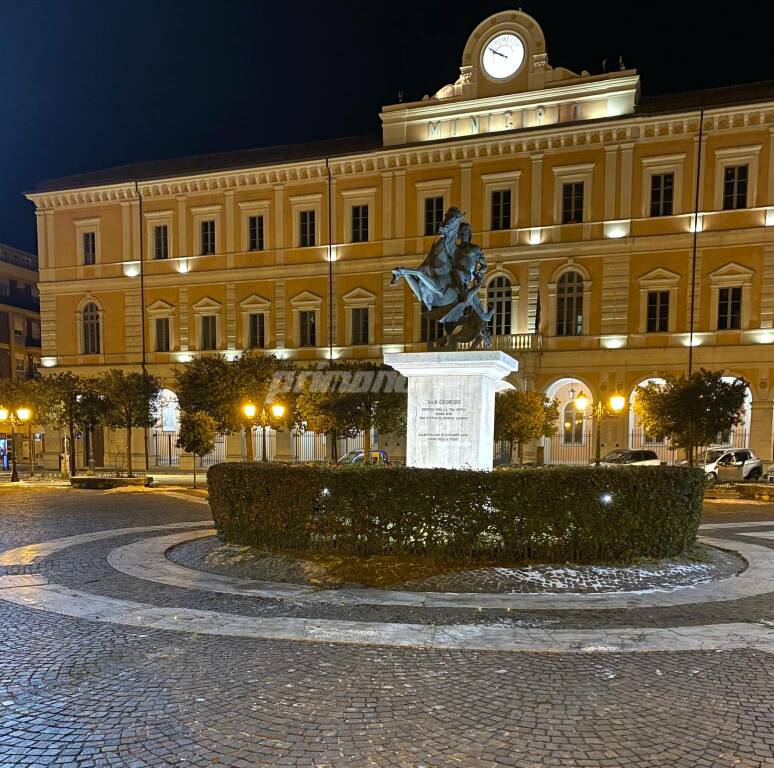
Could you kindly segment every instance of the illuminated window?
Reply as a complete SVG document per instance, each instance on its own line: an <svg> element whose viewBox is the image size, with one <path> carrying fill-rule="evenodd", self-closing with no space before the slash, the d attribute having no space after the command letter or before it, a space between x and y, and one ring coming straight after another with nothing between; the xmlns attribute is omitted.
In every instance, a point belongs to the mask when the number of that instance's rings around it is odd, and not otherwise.
<svg viewBox="0 0 774 768"><path fill-rule="evenodd" d="M248 249L251 251L260 251L264 250L264 217L261 215L253 215L248 218Z"/></svg>
<svg viewBox="0 0 774 768"><path fill-rule="evenodd" d="M100 354L100 319L98 307L95 303L91 302L84 307L82 314L82 330L83 354Z"/></svg>
<svg viewBox="0 0 774 768"><path fill-rule="evenodd" d="M738 166L728 166L724 170L723 208L727 210L747 208L748 168L747 164Z"/></svg>
<svg viewBox="0 0 774 768"><path fill-rule="evenodd" d="M582 334L583 330L583 277L576 271L567 271L561 277L557 285L557 304L556 331L558 336L577 336Z"/></svg>
<svg viewBox="0 0 774 768"><path fill-rule="evenodd" d="M495 335L510 335L511 331L512 297L512 288L510 280L506 277L501 275L490 281L487 287L487 310L494 310L494 314L489 322L490 334Z"/></svg>
<svg viewBox="0 0 774 768"><path fill-rule="evenodd" d="M505 190L496 190L491 193L491 230L505 230L511 228L511 189Z"/></svg>
<svg viewBox="0 0 774 768"><path fill-rule="evenodd" d="M316 244L316 210L302 210L300 213L299 224L300 228L299 235L299 247L310 247Z"/></svg>
<svg viewBox="0 0 774 768"><path fill-rule="evenodd" d="M563 443L568 444L581 444L583 441L583 415L575 406L574 401L570 401L564 408L563 431Z"/></svg>
<svg viewBox="0 0 774 768"><path fill-rule="evenodd" d="M351 209L352 225L352 242L368 242L368 229L369 205L353 205Z"/></svg>
<svg viewBox="0 0 774 768"><path fill-rule="evenodd" d="M582 222L583 218L584 196L584 182L574 182L564 183L562 187L562 224L575 223Z"/></svg>
<svg viewBox="0 0 774 768"><path fill-rule="evenodd" d="M425 236L431 236L436 235L443 221L444 213L443 207L444 205L443 195L436 197L428 197L424 199L425 215Z"/></svg>
<svg viewBox="0 0 774 768"><path fill-rule="evenodd" d="M651 190L650 217L668 216L673 214L674 182L674 173L663 173L651 175Z"/></svg>

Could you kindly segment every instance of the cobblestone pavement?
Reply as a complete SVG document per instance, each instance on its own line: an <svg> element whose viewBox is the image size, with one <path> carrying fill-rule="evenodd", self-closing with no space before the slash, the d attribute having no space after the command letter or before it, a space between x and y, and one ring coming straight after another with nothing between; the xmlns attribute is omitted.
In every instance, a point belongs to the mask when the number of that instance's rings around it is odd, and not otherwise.
<svg viewBox="0 0 774 768"><path fill-rule="evenodd" d="M409 581L391 578L385 581L392 590L497 593L589 593L662 589L705 583L734 575L745 568L745 561L732 553L710 548L702 551L703 561L670 560L654 561L626 567L579 565L570 567L538 565L517 568L499 567L475 568L462 571L451 571ZM336 587L337 583L324 568L313 562L222 543L216 536L173 547L166 555L174 562L201 571L264 581L322 585ZM381 567L382 575L389 576L390 567ZM406 566L401 563L400 572L405 572Z"/></svg>
<svg viewBox="0 0 774 768"><path fill-rule="evenodd" d="M754 651L614 654L553 654L433 650L240 639L178 631L140 630L120 625L75 619L5 603L0 589L0 766L270 766L445 768L619 766L643 768L717 766L774 767L774 655ZM208 519L206 507L183 499L144 494L28 490L1 493L0 550L87 532ZM287 612L283 603L165 587L112 572L104 559L111 548L162 531L88 543L57 552L30 567L57 582L96 594L112 594L157 605L189 605L230 612ZM767 595L744 606L686 606L674 617L661 610L637 611L637 621L715 621L720 611L746 621L774 619ZM626 612L587 611L585 619L600 627L626 624ZM715 507L713 521L751 519L738 508L725 512ZM550 620L550 612L530 612L523 620ZM372 620L380 608L362 605L363 617ZM774 520L774 504L758 519ZM742 529L727 529L724 533L732 542Z"/></svg>

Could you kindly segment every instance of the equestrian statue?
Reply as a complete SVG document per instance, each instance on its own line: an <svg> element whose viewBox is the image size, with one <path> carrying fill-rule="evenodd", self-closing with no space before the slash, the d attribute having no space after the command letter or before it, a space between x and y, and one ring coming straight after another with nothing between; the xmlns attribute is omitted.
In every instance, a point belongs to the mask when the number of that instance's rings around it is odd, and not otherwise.
<svg viewBox="0 0 774 768"><path fill-rule="evenodd" d="M472 231L469 223L463 221L464 214L458 207L450 207L446 213L438 231L438 235L421 265L417 269L400 267L393 270L391 285L396 285L403 278L421 303L423 317L438 322L444 335L434 344L428 339L428 347L455 350L460 343L470 344L471 349L491 349L492 342L489 324L494 311L484 309L478 296L487 268L486 260L482 248L471 241Z"/></svg>

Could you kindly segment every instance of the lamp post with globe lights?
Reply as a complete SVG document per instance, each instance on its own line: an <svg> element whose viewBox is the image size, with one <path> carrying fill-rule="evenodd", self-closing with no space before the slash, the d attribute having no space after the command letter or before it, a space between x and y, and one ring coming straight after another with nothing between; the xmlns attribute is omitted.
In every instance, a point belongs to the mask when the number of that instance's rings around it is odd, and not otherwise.
<svg viewBox="0 0 774 768"><path fill-rule="evenodd" d="M601 428L603 419L608 416L617 416L623 411L626 401L624 396L617 393L610 396L606 402L600 399L592 405L592 411L590 416L584 415L589 405L589 397L582 391L574 399L575 408L580 413L582 418L588 418L592 420L592 426L595 430L595 456L594 465L599 467L601 458Z"/></svg>
<svg viewBox="0 0 774 768"><path fill-rule="evenodd" d="M274 403L269 407L263 405L260 410L259 422L262 428L262 449L261 462L267 461L266 438L266 430L270 422L270 416L277 420L281 419L285 413L285 406L280 403ZM252 430L256 420L256 416L259 412L258 407L250 401L242 406L243 413L250 425L248 436L248 457L251 458L252 454Z"/></svg>
<svg viewBox="0 0 774 768"><path fill-rule="evenodd" d="M32 421L32 411L29 407L23 406L19 407L14 411L0 405L0 422L8 422L11 427L11 464L12 468L11 477L11 482L19 482L19 477L17 463L15 437L15 427L28 422L31 431ZM30 440L30 453L33 454L33 445ZM30 465L31 470L30 473L32 476L33 469L32 458Z"/></svg>

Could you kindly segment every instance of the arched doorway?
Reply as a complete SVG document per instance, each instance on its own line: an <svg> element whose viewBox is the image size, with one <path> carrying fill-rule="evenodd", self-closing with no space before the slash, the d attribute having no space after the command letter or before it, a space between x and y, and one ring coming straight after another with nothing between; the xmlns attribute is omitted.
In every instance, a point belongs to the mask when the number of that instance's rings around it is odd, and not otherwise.
<svg viewBox="0 0 774 768"><path fill-rule="evenodd" d="M157 398L156 405L158 416L156 423L152 429L149 437L150 443L149 447L150 459L154 466L179 466L180 460L180 450L177 445L180 411L177 395L169 389L162 389Z"/></svg>
<svg viewBox="0 0 774 768"><path fill-rule="evenodd" d="M566 377L554 382L546 388L545 395L551 399L557 399L559 406L559 419L556 433L549 438L543 438L545 462L549 464L574 464L585 465L591 461L593 450L592 425L590 417L593 404L593 394L589 385L576 378ZM589 404L584 413L580 413L575 406L575 399L582 391L589 397Z"/></svg>
<svg viewBox="0 0 774 768"><path fill-rule="evenodd" d="M629 448L654 450L662 462L673 463L678 458L675 451L670 447L665 439L647 433L636 411L636 402L637 388L652 384L662 386L666 383L664 379L659 377L649 377L639 382L633 387L629 397Z"/></svg>

